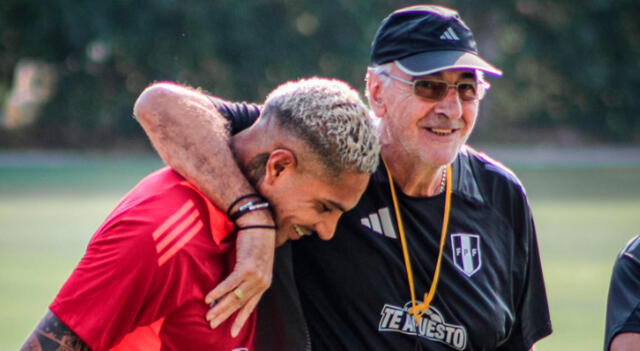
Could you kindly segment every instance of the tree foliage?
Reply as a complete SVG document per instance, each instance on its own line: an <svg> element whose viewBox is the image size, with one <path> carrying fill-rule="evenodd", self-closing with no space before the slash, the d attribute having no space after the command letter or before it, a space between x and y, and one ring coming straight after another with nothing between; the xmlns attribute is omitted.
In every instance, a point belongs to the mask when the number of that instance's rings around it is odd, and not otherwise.
<svg viewBox="0 0 640 351"><path fill-rule="evenodd" d="M371 40L381 19L393 10L416 2L385 0L250 0L246 1L144 0L79 1L75 0L4 0L0 6L0 99L5 99L11 86L15 65L23 58L40 59L53 65L58 73L56 94L35 124L26 130L0 133L0 145L23 144L41 146L111 146L121 141L144 140L138 126L131 118L132 104L143 88L154 81L169 80L199 87L225 98L258 101L282 81L315 75L344 79L362 91ZM505 71L504 78L492 80L492 90L485 103L479 125L479 138L484 141L503 140L530 135L532 130L548 133L562 129L591 140L614 142L640 142L640 105L631 93L640 83L640 5L634 0L594 0L576 1L554 0L496 0L490 1L452 0L439 3L458 9L476 35L482 54Z"/></svg>

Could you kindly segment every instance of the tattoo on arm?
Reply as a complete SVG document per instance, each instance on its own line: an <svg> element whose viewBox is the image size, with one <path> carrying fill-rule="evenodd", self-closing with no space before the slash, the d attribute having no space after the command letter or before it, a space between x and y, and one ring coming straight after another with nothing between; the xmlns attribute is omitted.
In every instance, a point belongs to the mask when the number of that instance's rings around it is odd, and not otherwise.
<svg viewBox="0 0 640 351"><path fill-rule="evenodd" d="M20 350L23 351L46 351L50 350L63 351L90 351L89 347L71 330L52 313L49 311L41 321L26 341Z"/></svg>

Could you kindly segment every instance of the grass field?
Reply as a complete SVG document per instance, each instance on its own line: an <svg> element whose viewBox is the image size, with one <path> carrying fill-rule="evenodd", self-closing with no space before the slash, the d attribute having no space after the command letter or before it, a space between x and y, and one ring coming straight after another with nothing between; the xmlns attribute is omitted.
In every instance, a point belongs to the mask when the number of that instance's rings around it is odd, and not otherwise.
<svg viewBox="0 0 640 351"><path fill-rule="evenodd" d="M0 158L0 350L16 350L42 316L60 286L79 260L91 235L119 199L145 174L161 165L158 160L148 156L119 159L112 156L75 156L57 160L16 157ZM514 168L527 187L537 224L555 332L551 337L541 342L537 349L542 351L587 350L600 350L602 345L606 296L611 268L616 253L632 235L640 233L640 165L624 168L610 165L605 167L522 167L515 164Z"/></svg>

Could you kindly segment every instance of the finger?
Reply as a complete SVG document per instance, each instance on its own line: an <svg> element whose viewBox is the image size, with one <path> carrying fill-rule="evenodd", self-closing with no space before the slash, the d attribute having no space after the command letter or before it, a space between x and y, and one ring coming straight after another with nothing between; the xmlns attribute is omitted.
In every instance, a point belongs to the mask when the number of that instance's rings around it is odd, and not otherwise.
<svg viewBox="0 0 640 351"><path fill-rule="evenodd" d="M232 274L231 274L206 295L205 299L205 303L210 304L214 301L219 299L231 292L242 283L242 275L234 271Z"/></svg>
<svg viewBox="0 0 640 351"><path fill-rule="evenodd" d="M207 312L206 317L207 321L209 321L210 327L213 329L217 327L229 318L233 312L242 307L242 303L238 301L238 298L232 293L230 293L217 302L216 306Z"/></svg>
<svg viewBox="0 0 640 351"><path fill-rule="evenodd" d="M207 312L206 317L210 324L211 328L214 328L218 326L226 320L236 311L242 307L256 295L259 291L250 288L249 284L243 283L237 288L227 294ZM237 289L242 290L242 299L233 292Z"/></svg>
<svg viewBox="0 0 640 351"><path fill-rule="evenodd" d="M249 299L246 304L242 307L234 321L231 330L231 336L235 338L237 336L249 317L252 313L257 305L262 295L263 294L257 294Z"/></svg>
<svg viewBox="0 0 640 351"><path fill-rule="evenodd" d="M249 284L249 282L243 282L241 285L230 291L221 298L208 305L211 307L207 315L207 319L211 320L224 313L228 313L228 310L234 311L238 309L246 303L251 298L255 295L262 292L254 287L252 289L253 284Z"/></svg>

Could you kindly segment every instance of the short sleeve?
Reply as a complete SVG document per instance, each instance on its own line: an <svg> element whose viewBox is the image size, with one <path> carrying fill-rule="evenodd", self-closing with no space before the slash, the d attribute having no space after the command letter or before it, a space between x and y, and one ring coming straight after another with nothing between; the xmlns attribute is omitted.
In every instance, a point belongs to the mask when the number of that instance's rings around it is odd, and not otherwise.
<svg viewBox="0 0 640 351"><path fill-rule="evenodd" d="M177 187L163 197L155 196L141 204L136 204L127 209L117 208L114 213L93 237L84 256L51 305L50 310L66 325L72 330L93 350L106 350L117 344L124 336L140 326L150 325L166 315L181 303L180 296L188 296L189 290L194 288L181 283L186 273L175 263L177 259L167 260L165 254L171 247L154 235L185 208L185 204L202 207L202 202L191 201L193 191L185 187Z"/></svg>
<svg viewBox="0 0 640 351"><path fill-rule="evenodd" d="M498 348L498 350L529 350L539 340L551 334L552 330L547 298L540 257L535 226L528 203L523 193L523 215L520 219L522 226L516 227L517 233L521 239L521 243L525 257L520 285L522 286L517 300L515 322L507 341Z"/></svg>
<svg viewBox="0 0 640 351"><path fill-rule="evenodd" d="M623 249L618 256L614 266L610 284L607 307L605 340L604 350L608 351L612 341L617 334L625 332L636 332L640 333L640 236L635 236Z"/></svg>
<svg viewBox="0 0 640 351"><path fill-rule="evenodd" d="M209 96L209 98L216 107L218 111L230 122L231 128L231 135L236 134L252 125L256 121L260 114L261 106L256 104L243 102L232 102L220 99L220 98Z"/></svg>
<svg viewBox="0 0 640 351"><path fill-rule="evenodd" d="M138 314L131 312L140 310L148 293L151 289L152 278L156 273L155 250L147 237L140 234L145 228L119 219L92 240L83 258L61 290L50 308L52 312L94 350L107 349L116 343L139 323L137 319ZM131 257L140 258L134 261Z"/></svg>

